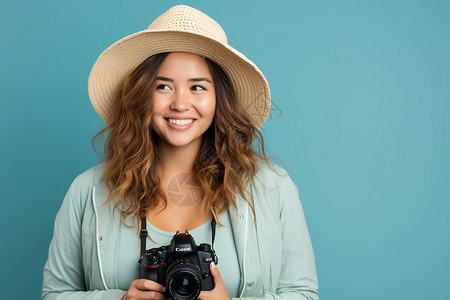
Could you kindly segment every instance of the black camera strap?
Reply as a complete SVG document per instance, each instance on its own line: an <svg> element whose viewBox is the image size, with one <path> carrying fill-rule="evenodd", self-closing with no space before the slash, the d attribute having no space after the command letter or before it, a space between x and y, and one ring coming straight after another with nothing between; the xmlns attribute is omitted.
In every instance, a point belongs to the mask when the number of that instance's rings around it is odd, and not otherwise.
<svg viewBox="0 0 450 300"><path fill-rule="evenodd" d="M211 223L212 235L212 250L214 250L214 245L215 235L216 225L216 221L213 215Z"/></svg>
<svg viewBox="0 0 450 300"><path fill-rule="evenodd" d="M146 228L146 217L144 216L143 220L142 218L141 227L140 235L141 243L141 254L139 262L140 263L146 250L146 240L148 236L148 232Z"/></svg>
<svg viewBox="0 0 450 300"><path fill-rule="evenodd" d="M141 222L141 229L140 233L141 245L141 254L139 262L140 263L146 250L146 241L148 236L148 232L146 228L146 217L144 217ZM216 226L216 221L214 217L213 215L211 223L212 237L212 243L211 245L213 251L214 249L214 245Z"/></svg>

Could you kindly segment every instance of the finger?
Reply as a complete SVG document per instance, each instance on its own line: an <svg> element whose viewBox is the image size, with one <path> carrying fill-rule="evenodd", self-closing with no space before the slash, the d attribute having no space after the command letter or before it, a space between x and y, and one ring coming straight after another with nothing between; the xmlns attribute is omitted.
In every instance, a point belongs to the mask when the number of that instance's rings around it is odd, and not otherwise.
<svg viewBox="0 0 450 300"><path fill-rule="evenodd" d="M211 291L201 291L198 297L198 300L205 300L210 298L212 293Z"/></svg>
<svg viewBox="0 0 450 300"><path fill-rule="evenodd" d="M140 291L138 297L137 295L137 299L143 299L148 300L146 299L159 300L163 300L165 299L165 295L159 292L153 291Z"/></svg>
<svg viewBox="0 0 450 300"><path fill-rule="evenodd" d="M213 277L214 281L215 285L214 283L215 288L219 285L224 285L224 284L219 271L217 267L214 262L211 262L210 267L210 271Z"/></svg>
<svg viewBox="0 0 450 300"><path fill-rule="evenodd" d="M164 286L160 284L150 280L146 279L138 279L134 281L133 280L132 286L133 284L135 288L142 291L154 291L162 293L166 290Z"/></svg>
<svg viewBox="0 0 450 300"><path fill-rule="evenodd" d="M219 271L216 266L214 262L211 262L210 267L210 271L213 277L214 283L214 288L210 291L203 291L202 290L197 299L202 300L209 299L215 295L213 294L215 294L223 288L224 288L224 284Z"/></svg>
<svg viewBox="0 0 450 300"><path fill-rule="evenodd" d="M162 293L154 291L144 291L137 289L136 288L132 286L127 292L122 299L125 300L148 300L152 299L153 300L164 300L166 296Z"/></svg>
<svg viewBox="0 0 450 300"><path fill-rule="evenodd" d="M200 295L199 295L198 299L202 300L215 299L226 299L231 300L227 292L219 271L213 261L210 265L210 271L213 277L214 281L214 288L210 291L201 291Z"/></svg>

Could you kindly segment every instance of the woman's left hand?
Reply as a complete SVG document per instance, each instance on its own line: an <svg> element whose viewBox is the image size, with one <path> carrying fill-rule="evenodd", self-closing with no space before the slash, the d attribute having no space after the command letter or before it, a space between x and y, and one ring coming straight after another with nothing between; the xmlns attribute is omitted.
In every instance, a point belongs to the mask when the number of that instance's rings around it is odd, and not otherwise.
<svg viewBox="0 0 450 300"><path fill-rule="evenodd" d="M200 295L199 295L198 299L203 300L231 300L227 292L219 271L215 265L213 261L210 266L210 270L214 280L214 287L212 290L208 291L201 291Z"/></svg>

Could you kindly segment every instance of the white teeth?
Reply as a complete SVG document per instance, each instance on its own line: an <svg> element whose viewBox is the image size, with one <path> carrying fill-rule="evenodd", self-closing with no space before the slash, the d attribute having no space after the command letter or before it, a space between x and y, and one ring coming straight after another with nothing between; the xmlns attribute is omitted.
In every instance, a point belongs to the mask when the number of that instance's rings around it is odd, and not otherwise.
<svg viewBox="0 0 450 300"><path fill-rule="evenodd" d="M174 124L181 125L189 124L193 122L195 120L193 119L181 119L183 120L177 119L168 119L169 122Z"/></svg>

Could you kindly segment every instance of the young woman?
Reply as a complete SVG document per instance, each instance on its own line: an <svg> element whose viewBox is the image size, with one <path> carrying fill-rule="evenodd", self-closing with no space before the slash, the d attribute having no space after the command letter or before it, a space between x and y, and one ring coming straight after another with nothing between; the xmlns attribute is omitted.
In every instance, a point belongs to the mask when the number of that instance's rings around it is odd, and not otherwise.
<svg viewBox="0 0 450 300"><path fill-rule="evenodd" d="M203 289L196 294L186 279L178 281L181 294L174 298L189 299L189 294L202 299L254 298L263 299L318 299L318 288L313 251L297 189L284 169L268 161L264 151L263 140L258 130L267 118L270 107L270 94L267 82L258 68L243 55L227 44L226 36L219 24L201 12L188 6L180 5L171 8L153 22L147 30L136 33L117 42L102 53L93 67L89 80L89 94L96 111L108 124L98 135L108 134L102 161L76 178L69 189L56 218L54 235L50 246L49 257L44 269L43 299L163 299L170 294L164 281L151 280L140 273L140 259L145 250L169 245L177 231L190 234L198 245L205 242L213 247L219 260L217 267L212 256L201 276L204 280L211 279L214 287L210 290ZM165 266L165 262L151 266L151 272ZM260 142L258 152L254 148L255 141Z"/></svg>

